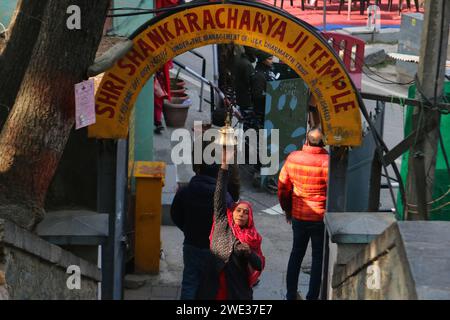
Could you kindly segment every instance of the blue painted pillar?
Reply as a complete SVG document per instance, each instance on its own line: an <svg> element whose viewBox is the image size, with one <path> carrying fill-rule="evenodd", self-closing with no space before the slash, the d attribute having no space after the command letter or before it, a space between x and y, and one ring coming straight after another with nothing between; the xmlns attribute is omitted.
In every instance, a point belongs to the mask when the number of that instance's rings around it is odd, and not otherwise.
<svg viewBox="0 0 450 320"><path fill-rule="evenodd" d="M129 157L128 161L129 165L128 172L128 176L131 182L132 193L134 193L135 182L132 172L132 167L136 161L153 161L153 110L154 106L153 93L153 78L151 78L143 88L134 106L133 112L130 118L129 125ZM127 37L129 36L144 23L152 18L151 14L122 17L117 17L113 18L113 25L111 30L107 34ZM113 0L113 4L114 8L131 8L152 9L154 6L154 0ZM135 10L121 10L114 13L131 13L136 12Z"/></svg>
<svg viewBox="0 0 450 320"><path fill-rule="evenodd" d="M7 1L1 1L0 4L0 22L4 27L8 28L9 25L11 21L12 16L17 4L17 0L9 0ZM0 32L4 31L3 30L0 26Z"/></svg>
<svg viewBox="0 0 450 320"><path fill-rule="evenodd" d="M153 84L153 76L143 88L135 104L134 121L134 161L153 161L153 149L154 109Z"/></svg>

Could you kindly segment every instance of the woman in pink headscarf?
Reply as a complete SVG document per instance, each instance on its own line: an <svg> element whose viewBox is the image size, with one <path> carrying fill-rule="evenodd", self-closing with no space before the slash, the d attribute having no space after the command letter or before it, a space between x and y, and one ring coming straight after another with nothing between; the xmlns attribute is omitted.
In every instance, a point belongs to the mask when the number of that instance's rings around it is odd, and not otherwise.
<svg viewBox="0 0 450 320"><path fill-rule="evenodd" d="M210 237L210 249L212 254L211 261L205 271L203 280L198 291L197 298L202 299L233 300L253 300L253 287L257 281L265 265L265 258L261 249L262 237L255 228L251 203L244 201L237 202L231 209L227 209L226 202L226 196L228 180L228 165L234 154L226 154L225 148L222 157L222 164L218 176L214 198L214 220Z"/></svg>

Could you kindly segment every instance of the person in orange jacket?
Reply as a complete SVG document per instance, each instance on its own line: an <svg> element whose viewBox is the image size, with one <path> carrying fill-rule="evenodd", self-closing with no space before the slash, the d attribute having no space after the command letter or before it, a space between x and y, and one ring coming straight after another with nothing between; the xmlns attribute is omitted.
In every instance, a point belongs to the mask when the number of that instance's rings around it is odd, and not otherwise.
<svg viewBox="0 0 450 320"><path fill-rule="evenodd" d="M323 146L323 137L320 129L316 128L308 132L306 143L301 150L292 152L288 157L279 175L278 188L278 196L281 207L286 214L286 221L292 225L293 233L293 245L288 264L286 281L287 285L286 299L291 300L299 299L301 295L297 292L300 269L310 238L312 243L312 263L308 294L306 298L311 300L318 299L320 290L322 266L322 256L324 236L324 225L323 220L326 207L329 155Z"/></svg>

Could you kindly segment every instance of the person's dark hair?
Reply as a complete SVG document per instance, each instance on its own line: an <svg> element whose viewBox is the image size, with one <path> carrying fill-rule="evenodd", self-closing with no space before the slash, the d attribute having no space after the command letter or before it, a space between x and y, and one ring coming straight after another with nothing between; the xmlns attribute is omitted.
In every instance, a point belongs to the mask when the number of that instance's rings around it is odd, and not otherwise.
<svg viewBox="0 0 450 320"><path fill-rule="evenodd" d="M258 63L262 63L265 60L271 57L273 57L273 55L269 53L262 51L257 51L256 56L258 59Z"/></svg>
<svg viewBox="0 0 450 320"><path fill-rule="evenodd" d="M199 169L198 174L207 176L215 178L217 178L220 166L217 164L208 164L202 163L199 167Z"/></svg>
<svg viewBox="0 0 450 320"><path fill-rule="evenodd" d="M256 54L257 50L255 48L247 46L244 46L245 52L245 54L248 58L251 63L252 63L256 62Z"/></svg>

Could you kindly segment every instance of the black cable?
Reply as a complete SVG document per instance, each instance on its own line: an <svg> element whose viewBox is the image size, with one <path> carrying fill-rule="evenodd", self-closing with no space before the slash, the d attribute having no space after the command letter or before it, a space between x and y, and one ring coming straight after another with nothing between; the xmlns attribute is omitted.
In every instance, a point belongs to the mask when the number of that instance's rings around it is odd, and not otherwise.
<svg viewBox="0 0 450 320"><path fill-rule="evenodd" d="M136 10L141 12L137 12L118 14L108 14L107 17L123 17L140 15L151 14L162 13L174 11L178 10L178 6L172 6L174 7L170 7L155 9L149 9L129 8L125 8L109 9L112 10L119 10L117 9L126 10Z"/></svg>
<svg viewBox="0 0 450 320"><path fill-rule="evenodd" d="M442 1L441 18L441 29L439 43L439 50L438 55L437 68L435 77L434 98L434 104L438 103L437 102L437 95L438 97L437 91L438 87L437 84L439 80L439 73L442 56L442 51L443 37L444 31L445 11L445 3L447 3L447 1Z"/></svg>
<svg viewBox="0 0 450 320"><path fill-rule="evenodd" d="M412 82L404 83L394 82L390 80L387 79L387 81L381 81L373 78L362 69L362 72L370 79L378 83L385 84L389 84L406 85L412 85L414 82L414 80L410 81ZM375 73L371 70L372 73L378 76L383 79L385 79L379 75Z"/></svg>
<svg viewBox="0 0 450 320"><path fill-rule="evenodd" d="M377 82L385 84L389 84L404 85L410 85L414 83L414 80L413 80L409 82L399 82L393 81L389 79L385 78L379 74L373 71L368 65L364 63L363 66L364 67L365 67L373 74L386 81L387 82L382 82L378 80L376 80L372 78L365 72L364 73L364 68L362 68L362 72L371 79Z"/></svg>
<svg viewBox="0 0 450 320"><path fill-rule="evenodd" d="M356 56L352 58L353 52L352 50L345 47L344 47L342 48L341 48L344 52L349 53L350 58L355 64L355 66L365 67L373 74L386 81L387 82L383 82L372 78L365 72L364 73L364 68L361 68L363 73L371 79L379 83L386 84L408 85L414 84L414 80L405 83L393 81L384 77L372 70L370 68L364 61L364 59ZM326 38L327 42L328 44L328 38L327 40Z"/></svg>
<svg viewBox="0 0 450 320"><path fill-rule="evenodd" d="M156 10L154 9L150 9L134 7L121 7L117 8L111 8L107 10L110 11L116 11L129 10L127 11L134 10L138 10L136 11L140 10L143 11Z"/></svg>
<svg viewBox="0 0 450 320"><path fill-rule="evenodd" d="M443 144L443 139L440 128L439 131L439 137L440 145L444 159L446 164L447 170L449 176L450 178L450 167L447 154L444 143Z"/></svg>

